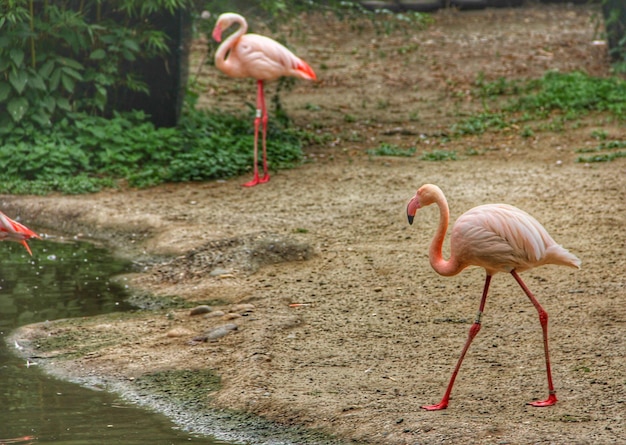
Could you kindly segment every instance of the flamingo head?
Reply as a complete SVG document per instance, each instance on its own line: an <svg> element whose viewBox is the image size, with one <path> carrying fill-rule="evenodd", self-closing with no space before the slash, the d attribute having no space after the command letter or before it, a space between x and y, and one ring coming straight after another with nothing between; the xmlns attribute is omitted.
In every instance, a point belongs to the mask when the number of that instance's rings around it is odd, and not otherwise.
<svg viewBox="0 0 626 445"><path fill-rule="evenodd" d="M212 33L213 39L220 43L222 39L222 33L232 25L236 23L239 24L243 31L239 31L243 33L247 30L247 23L244 17L238 14L234 13L222 13L218 18Z"/></svg>
<svg viewBox="0 0 626 445"><path fill-rule="evenodd" d="M443 194L441 190L438 186L430 184L425 184L417 190L416 194L409 202L407 206L407 216L409 224L412 224L416 213L419 209L437 202Z"/></svg>

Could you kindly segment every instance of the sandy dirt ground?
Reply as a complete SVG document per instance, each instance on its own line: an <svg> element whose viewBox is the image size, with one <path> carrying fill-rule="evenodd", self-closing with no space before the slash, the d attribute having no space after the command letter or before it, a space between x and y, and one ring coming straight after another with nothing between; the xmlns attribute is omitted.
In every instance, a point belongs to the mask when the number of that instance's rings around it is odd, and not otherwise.
<svg viewBox="0 0 626 445"><path fill-rule="evenodd" d="M191 389L203 403L177 409L191 416L186 425L192 431L206 431L190 411L205 408L255 414L284 427L296 427L329 435L317 442L380 444L609 444L626 442L626 256L626 161L591 164L575 163L577 148L596 145L591 132L602 128L613 139L626 139L626 129L598 114L558 131L538 131L526 139L514 130L444 140L441 136L466 112L480 110L480 101L472 97L472 85L481 72L486 80L538 77L550 69L608 75L606 48L595 45L598 8L562 5L436 13L428 28L406 27L382 35L366 21L345 23L331 17L305 16L303 28L291 37L292 48L318 71L319 83L298 82L282 99L297 125L332 137L307 149L307 163L293 170L274 172L270 183L249 189L240 186L248 177L204 183L169 184L145 190L123 189L82 196L2 196L2 210L37 228L98 240L143 265L144 272L121 277L149 298L179 298L186 306L23 327L14 335L54 373L77 381L98 381L130 388L146 374L178 370L211 371L222 380L219 387L198 385ZM437 183L447 195L453 219L475 205L504 201L532 213L559 243L583 260L581 271L549 265L521 274L549 314L552 368L559 402L550 408L532 408L525 403L548 396L541 331L536 311L510 275L495 275L480 331L464 361L447 411L425 412L419 405L439 402L479 304L485 271L473 267L454 277L440 277L429 267L428 248L439 219L435 208L420 210L412 227L406 221L406 203L423 183ZM205 66L201 74L203 106L237 109L254 102L254 82L229 80ZM385 142L418 149L414 157L376 157L365 152ZM427 162L418 156L435 148L458 152L457 161ZM248 430L237 438L255 443L272 443L272 439ZM50 338L61 339L78 330L81 340L51 346ZM190 316L190 307L210 305L213 311ZM294 444L314 441L305 435L291 439Z"/></svg>

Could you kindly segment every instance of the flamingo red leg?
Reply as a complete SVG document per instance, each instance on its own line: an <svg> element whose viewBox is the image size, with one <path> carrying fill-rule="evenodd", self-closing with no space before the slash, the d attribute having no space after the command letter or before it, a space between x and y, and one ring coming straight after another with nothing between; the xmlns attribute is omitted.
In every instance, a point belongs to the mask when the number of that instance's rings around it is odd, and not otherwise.
<svg viewBox="0 0 626 445"><path fill-rule="evenodd" d="M549 394L548 399L541 401L529 402L528 405L538 407L542 407L554 405L557 401L556 392L554 388L552 378L548 344L548 315L514 269L511 272L512 275L527 295L538 312L543 334L543 338L547 375Z"/></svg>
<svg viewBox="0 0 626 445"><path fill-rule="evenodd" d="M263 181L259 178L258 165L258 137L259 129L262 119L265 114L264 110L265 108L265 104L263 92L263 80L257 80L257 105L256 114L254 122L255 131L254 134L254 143L253 166L253 179L241 185L245 187L252 187L262 182L267 182L267 180ZM264 125L263 134L263 155L265 161L265 127Z"/></svg>
<svg viewBox="0 0 626 445"><path fill-rule="evenodd" d="M487 274L482 297L478 313L476 319L472 325L469 332L468 337L462 351L452 375L445 393L440 403L433 405L427 405L420 407L426 410L431 411L446 409L448 405L451 392L456 378L464 358L469 348L471 343L480 330L481 326L481 318L485 305L492 276Z"/></svg>
<svg viewBox="0 0 626 445"><path fill-rule="evenodd" d="M264 94L264 90L262 81L258 81L260 82L260 91L262 110L262 129L263 131L262 136L263 164L263 168L264 176L260 179L259 183L265 183L269 181L270 177L268 171L268 169L266 143L267 126L268 122L268 117L265 99Z"/></svg>

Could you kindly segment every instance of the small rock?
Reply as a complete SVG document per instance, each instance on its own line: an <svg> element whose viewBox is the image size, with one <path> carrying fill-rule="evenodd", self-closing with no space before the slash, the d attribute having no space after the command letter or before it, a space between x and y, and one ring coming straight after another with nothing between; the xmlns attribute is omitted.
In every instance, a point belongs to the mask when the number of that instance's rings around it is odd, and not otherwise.
<svg viewBox="0 0 626 445"><path fill-rule="evenodd" d="M238 329L237 325L233 323L229 323L215 328L207 333L206 336L208 341L215 341L220 338Z"/></svg>
<svg viewBox="0 0 626 445"><path fill-rule="evenodd" d="M204 334L194 337L190 342L190 344L195 344L201 342L205 342L209 341L213 342L233 331L238 329L237 325L232 323L221 325Z"/></svg>
<svg viewBox="0 0 626 445"><path fill-rule="evenodd" d="M252 304L239 304L235 305L231 308L231 312L243 313L248 312L252 312L255 310L255 306Z"/></svg>
<svg viewBox="0 0 626 445"><path fill-rule="evenodd" d="M207 305L201 305L191 309L189 316L193 316L208 313L212 311L211 307Z"/></svg>
<svg viewBox="0 0 626 445"><path fill-rule="evenodd" d="M193 334L193 332L185 328L179 327L175 327L167 332L166 335L168 337L180 337L189 336Z"/></svg>
<svg viewBox="0 0 626 445"><path fill-rule="evenodd" d="M230 320L240 318L242 317L242 315L238 313L231 313L233 312L222 315L224 316L221 318L225 320Z"/></svg>
<svg viewBox="0 0 626 445"><path fill-rule="evenodd" d="M225 315L225 312L220 310L215 310L217 311L213 311L205 315L205 318L211 318L220 317Z"/></svg>
<svg viewBox="0 0 626 445"><path fill-rule="evenodd" d="M217 277L225 275L230 275L233 273L230 270L221 268L215 268L208 274L213 277Z"/></svg>

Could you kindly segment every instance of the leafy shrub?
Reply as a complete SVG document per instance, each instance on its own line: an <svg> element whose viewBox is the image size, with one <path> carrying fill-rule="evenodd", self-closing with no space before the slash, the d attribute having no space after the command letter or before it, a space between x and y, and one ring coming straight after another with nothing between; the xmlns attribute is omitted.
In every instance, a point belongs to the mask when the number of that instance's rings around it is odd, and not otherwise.
<svg viewBox="0 0 626 445"><path fill-rule="evenodd" d="M63 119L67 113L82 112L90 114L109 115L125 100L126 92L148 93L146 84L134 69L143 61L163 56L168 52L167 35L151 23L151 14L158 12L172 12L178 8L190 7L192 0L112 0L105 2L98 0L68 0L61 2L26 0L0 1L0 128L10 131L24 123L29 127L47 127Z"/></svg>
<svg viewBox="0 0 626 445"><path fill-rule="evenodd" d="M144 187L166 182L197 181L231 177L251 170L253 161L253 129L251 116L234 116L215 111L188 110L182 117L177 128L156 128L143 112L115 113L111 119L79 113L70 114L53 127L41 132L27 126L0 137L0 192L42 194L58 191L64 193L82 193L99 191L102 187L114 187L121 179L132 186ZM278 127L270 123L267 144L269 160L273 169L292 167L302 160L301 140L305 136L297 130Z"/></svg>

